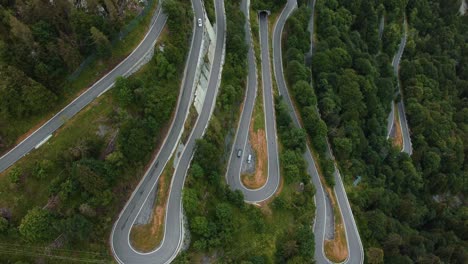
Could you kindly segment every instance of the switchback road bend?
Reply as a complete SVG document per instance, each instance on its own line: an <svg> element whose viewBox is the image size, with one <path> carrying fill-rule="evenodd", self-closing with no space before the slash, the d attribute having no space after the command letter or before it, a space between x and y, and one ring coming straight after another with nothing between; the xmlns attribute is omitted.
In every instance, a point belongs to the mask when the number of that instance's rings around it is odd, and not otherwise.
<svg viewBox="0 0 468 264"><path fill-rule="evenodd" d="M200 0L192 0L192 6L194 10L193 31L191 46L188 56L180 93L174 118L166 138L163 143L159 152L125 206L114 225L110 237L111 248L114 256L119 263L163 263L168 262L174 258L177 253L180 246L180 236L176 235L168 234L167 230L170 225L165 225L166 230L163 241L160 246L155 251L148 253L140 253L136 251L130 246L129 235L134 222L149 196L164 168L173 153L182 133L185 121L189 111L192 100L197 66L201 59L201 55L203 35L203 27L196 27L196 19L204 17L203 7ZM176 219L167 222L178 227L177 216ZM171 211L167 211L167 217Z"/></svg>
<svg viewBox="0 0 468 264"><path fill-rule="evenodd" d="M202 110L189 137L188 141L181 155L172 179L166 211L163 241L153 252L143 253L135 251L129 243L130 230L144 203L154 187L163 167L156 164L167 163L179 139L186 116L188 112L188 107L182 111L179 106L176 113L183 112L184 120L178 124L174 134L178 134L176 140L167 140L162 147L167 146L165 152L161 151L142 181L133 194L114 226L111 236L111 243L113 254L119 263L169 263L176 257L182 245L184 234L182 206L182 191L187 171L195 149L196 140L202 137L214 108L219 86L225 51L225 27L224 4L222 0L217 0L215 4L216 20L216 43L214 59L211 69L209 83ZM193 53L199 53L203 31L202 27L195 27L194 38L197 48L192 44ZM203 18L204 16L201 0L193 0L192 2L196 18ZM200 60L198 55L196 60L190 54L188 65L189 72L196 69L196 61ZM188 90L192 90L193 79L191 84L187 84ZM172 132L170 132L167 139L171 138ZM152 182L145 182L147 178ZM156 162L159 158L161 162Z"/></svg>
<svg viewBox="0 0 468 264"><path fill-rule="evenodd" d="M262 66L262 81L265 122L268 161L267 180L263 186L257 189L250 189L245 187L241 180L241 172L242 164L245 159L245 147L247 143L251 117L255 101L256 87L256 69L253 46L248 42L250 47L248 55L249 67L247 92L233 148L231 152L227 175L227 181L231 188L241 190L244 195L245 202L255 203L263 201L273 196L278 188L280 180L278 150L276 134L276 121L274 107L274 100L272 86L268 31L268 16L267 12L260 12L259 17L260 25L259 29L260 33L261 58ZM249 2L244 0L242 5L246 16L246 25L249 27L246 31L246 41L251 41L250 27L248 22L249 14ZM241 150L241 157L238 157L238 150Z"/></svg>

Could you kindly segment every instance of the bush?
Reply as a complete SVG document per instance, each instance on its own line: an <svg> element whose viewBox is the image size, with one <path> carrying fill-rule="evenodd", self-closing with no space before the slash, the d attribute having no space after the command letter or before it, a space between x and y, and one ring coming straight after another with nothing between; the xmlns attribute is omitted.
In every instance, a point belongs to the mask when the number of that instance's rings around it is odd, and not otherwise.
<svg viewBox="0 0 468 264"><path fill-rule="evenodd" d="M46 241L52 238L56 232L55 228L53 227L54 219L50 213L46 210L37 207L30 209L24 218L23 218L19 227L19 231L22 236L28 241L33 242L37 242Z"/></svg>
<svg viewBox="0 0 468 264"><path fill-rule="evenodd" d="M8 229L9 225L8 220L3 217L0 216L0 234L1 234L5 233Z"/></svg>
<svg viewBox="0 0 468 264"><path fill-rule="evenodd" d="M12 168L8 174L8 178L11 183L16 184L18 183L20 178L23 173L21 168L19 167L14 167L13 170Z"/></svg>

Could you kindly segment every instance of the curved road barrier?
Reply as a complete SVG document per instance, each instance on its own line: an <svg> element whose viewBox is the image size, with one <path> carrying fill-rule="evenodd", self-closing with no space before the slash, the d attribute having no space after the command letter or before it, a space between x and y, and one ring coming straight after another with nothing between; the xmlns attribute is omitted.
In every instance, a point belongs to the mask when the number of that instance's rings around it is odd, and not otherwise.
<svg viewBox="0 0 468 264"><path fill-rule="evenodd" d="M242 164L245 159L245 147L247 143L252 114L256 97L257 87L257 77L254 50L252 44L252 39L249 18L250 1L243 0L242 8L246 18L246 40L249 46L248 57L249 67L247 89L244 105L230 157L226 177L227 182L233 190L241 190L244 195L244 201L254 203L264 201L274 195L279 186L280 179L278 150L276 134L276 122L274 104L274 99L272 91L271 66L270 64L268 30L268 17L266 12L260 12L259 17L260 25L259 29L260 33L261 58L262 64L262 78L264 110L268 161L267 180L263 186L257 189L250 189L245 187L241 180L241 172ZM239 150L242 150L241 157L236 156Z"/></svg>
<svg viewBox="0 0 468 264"><path fill-rule="evenodd" d="M315 258L318 263L331 263L326 257L324 251L324 242L326 225L327 221L334 221L331 219L327 219L327 210L333 210L329 206L327 209L326 195L318 174L311 152L308 146L305 155L305 159L308 165L307 171L312 176L312 180L316 188L315 200L317 209L314 224L315 246ZM342 215L345 228L348 248L348 258L342 263L354 263L359 264L364 262L364 256L362 244L356 224L353 216L339 172L336 167L335 174L335 180L336 184L334 191L337 198L337 202ZM294 123L297 127L301 127L286 85L283 73L281 42L281 36L287 19L297 6L296 0L288 0L287 4L278 18L273 33L273 49L274 71L280 94L282 95L288 106L289 111ZM314 3L310 6L314 8Z"/></svg>
<svg viewBox="0 0 468 264"><path fill-rule="evenodd" d="M174 121L163 146L142 180L125 206L114 226L111 235L111 246L114 256L119 263L169 263L176 257L182 245L184 236L182 201L182 191L187 171L194 153L197 139L202 138L214 108L220 82L222 65L224 61L225 43L225 29L224 4L221 0L215 2L216 20L216 48L206 95L202 111L198 118L181 155L171 183L165 218L164 235L162 242L155 250L147 253L136 252L130 244L130 232L134 222L156 184L159 177L174 150L182 132L185 119L188 113L193 86L196 66L200 59L200 52L203 35L203 27L195 27L191 50L187 64L187 77L184 84L182 94L179 100ZM192 0L195 15L195 19L204 17L203 7L200 0Z"/></svg>
<svg viewBox="0 0 468 264"><path fill-rule="evenodd" d="M126 76L132 72L132 70L140 66L148 54L152 52L155 44L166 23L167 17L162 11L161 7L158 7L152 19L152 23L147 33L144 38L131 54L126 58L112 70L95 83L83 93L80 95L69 104L12 149L0 158L0 171L1 173L36 147L39 143L52 134L59 128L69 119L75 115L95 99L113 86L116 78L122 76Z"/></svg>

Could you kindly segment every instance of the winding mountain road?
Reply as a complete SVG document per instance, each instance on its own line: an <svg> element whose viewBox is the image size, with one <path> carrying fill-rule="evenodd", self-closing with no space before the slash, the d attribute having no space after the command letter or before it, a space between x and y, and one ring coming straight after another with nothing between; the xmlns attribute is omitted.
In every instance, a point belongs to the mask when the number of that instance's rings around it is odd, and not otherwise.
<svg viewBox="0 0 468 264"><path fill-rule="evenodd" d="M134 222L155 185L161 173L173 152L181 135L191 100L195 71L200 59L200 51L203 34L203 27L194 27L194 34L190 53L186 68L187 74L176 112L176 117L161 150L144 177L134 192L114 225L111 235L111 246L114 256L119 263L169 263L174 259L181 248L184 236L182 200L182 191L187 171L194 153L197 139L202 138L214 108L221 78L221 69L224 62L225 46L225 34L226 28L224 10L224 4L223 0L219 0L215 2L216 22L216 47L207 90L202 110L198 118L181 155L172 179L166 211L164 236L160 245L153 251L146 253L137 252L130 244L130 232ZM196 18L204 17L203 7L200 0L191 0Z"/></svg>
<svg viewBox="0 0 468 264"><path fill-rule="evenodd" d="M242 4L242 8L246 18L246 40L249 46L248 57L249 68L248 74L247 91L239 124L231 153L226 175L226 179L231 188L235 190L241 190L244 196L245 202L256 203L266 200L274 195L279 186L280 179L278 149L276 134L276 122L272 86L268 31L268 14L265 12L259 12L259 23L262 70L262 78L264 110L268 161L267 180L263 186L257 189L250 189L244 186L241 180L241 172L242 164L245 160L245 147L247 143L252 114L256 97L257 87L257 77L254 50L252 44L252 39L249 18L250 1L244 0ZM236 155L239 149L243 150L240 158Z"/></svg>
<svg viewBox="0 0 468 264"><path fill-rule="evenodd" d="M68 120L79 112L90 103L113 86L117 77L122 76L128 76L135 68L139 67L153 49L156 42L166 23L167 17L162 11L162 8L158 7L152 19L151 25L147 33L144 38L131 54L113 69L70 103L40 127L29 135L29 136L0 158L0 173L5 170L42 143Z"/></svg>
<svg viewBox="0 0 468 264"><path fill-rule="evenodd" d="M399 73L399 67L404 50L406 46L407 38L407 22L405 17L403 26L404 32L400 43L399 48L393 59L392 64L394 71L394 73L397 77L397 82L398 92L400 95L400 100L397 104L397 109L399 117L399 121L402 132L403 144L402 151L412 156L412 146L409 128L407 121L403 97L403 93L401 87ZM393 101L392 103L392 109L389 115L387 128L388 132L387 137L390 135L391 131L394 126L394 110L395 112Z"/></svg>
<svg viewBox="0 0 468 264"><path fill-rule="evenodd" d="M326 257L324 251L324 246L325 234L327 226L326 223L331 219L327 219L327 210L332 210L327 204L326 195L321 182L309 147L307 145L307 150L304 157L308 165L307 172L311 175L312 181L316 188L315 203L316 201L316 218L314 222L315 248L315 260L319 263L331 263ZM347 240L349 253L348 257L343 263L354 263L359 264L364 262L364 257L362 244L356 224L351 210L341 178L338 170L336 168L335 179L336 185L334 189L335 194L343 219ZM298 127L302 127L295 111L294 106L289 94L283 73L282 56L281 44L282 40L281 36L287 19L297 6L296 0L289 0L279 17L274 28L273 39L273 49L274 71L280 94L282 95L288 106L289 111L294 123ZM315 2L308 6L314 9Z"/></svg>

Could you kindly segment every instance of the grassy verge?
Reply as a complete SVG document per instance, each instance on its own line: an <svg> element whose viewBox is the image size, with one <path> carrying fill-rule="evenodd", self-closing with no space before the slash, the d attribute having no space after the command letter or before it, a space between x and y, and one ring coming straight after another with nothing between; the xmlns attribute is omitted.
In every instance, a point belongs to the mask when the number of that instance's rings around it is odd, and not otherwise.
<svg viewBox="0 0 468 264"><path fill-rule="evenodd" d="M149 223L141 225L134 225L131 230L130 235L130 243L135 249L141 252L148 252L156 248L161 242L164 236L165 218L168 198L172 179L174 172L173 164L174 160L173 156L170 161L167 163L165 168L158 181L158 187L152 214L151 220Z"/></svg>
<svg viewBox="0 0 468 264"><path fill-rule="evenodd" d="M265 130L265 119L263 103L263 88L260 82L257 87L258 87L257 91L257 95L254 106L252 121L253 129L256 134L259 130ZM258 81L261 82L261 79Z"/></svg>
<svg viewBox="0 0 468 264"><path fill-rule="evenodd" d="M270 62L271 70L270 68L272 79L272 85L273 93L274 97L279 95L279 91L277 81L275 76L274 69L273 47L272 42L273 44L273 33L274 27L279 16L281 11L277 11L279 12L273 13L268 17L269 31L269 52Z"/></svg>
<svg viewBox="0 0 468 264"><path fill-rule="evenodd" d="M184 124L184 129L181 137L181 141L184 145L187 141L189 136L190 136L191 130L190 128L193 128L198 118L198 113L194 105L192 104L189 111L186 122Z"/></svg>
<svg viewBox="0 0 468 264"><path fill-rule="evenodd" d="M144 37L150 25L151 19L157 7L158 0L155 0L150 10L141 21L139 25L134 28L128 35L118 42L112 48L112 54L110 58L106 59L97 59L92 61L80 74L75 80L63 84L67 87L59 97L58 103L45 114L37 116L32 116L27 118L6 120L7 125L2 132L7 145L2 152L6 152L8 148L20 142L29 134L33 132L59 111L71 102L75 98L103 76L129 55Z"/></svg>
<svg viewBox="0 0 468 264"><path fill-rule="evenodd" d="M263 90L261 68L261 51L259 37L259 25L257 12L251 10L250 15L250 21L252 37L253 44L256 63L257 67L256 66L257 74L257 94L253 114L253 124L254 132L256 132L260 129L264 130L265 126L263 103Z"/></svg>

